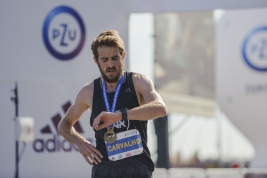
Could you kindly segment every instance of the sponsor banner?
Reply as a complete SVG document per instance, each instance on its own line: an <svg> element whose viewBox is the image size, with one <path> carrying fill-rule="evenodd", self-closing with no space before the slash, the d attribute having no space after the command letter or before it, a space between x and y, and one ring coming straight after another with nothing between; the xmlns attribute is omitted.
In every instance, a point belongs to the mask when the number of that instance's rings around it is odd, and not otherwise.
<svg viewBox="0 0 267 178"><path fill-rule="evenodd" d="M124 41L126 52L128 52L128 20L130 12L128 8L118 11L114 3L118 2L122 6L127 5L127 2L122 2L117 0L113 1L108 1L102 2L98 1L91 2L87 1L77 3L70 0L63 1L59 0L51 2L38 2L30 0L26 0L22 2L16 2L13 0L1 3L0 20L1 23L0 30L3 35L1 37L0 48L3 49L0 54L1 63L0 68L0 79L19 80L38 80L42 79L49 80L83 80L92 79L99 76L99 70L93 59L91 48L91 44L94 38L98 36L100 32L107 30L114 29L118 30L121 36ZM126 56L124 65L127 70L128 67L128 56ZM108 14L112 14L112 18L107 20ZM105 11L105 13L98 14L99 11ZM106 6L103 9L103 2Z"/></svg>
<svg viewBox="0 0 267 178"><path fill-rule="evenodd" d="M34 128L31 132L34 136L33 140L27 143L23 154L19 163L19 171L20 177L74 177L78 175L81 177L90 177L91 171L91 167L80 154L76 147L58 134L57 127L59 122L73 102L78 92L85 83L79 82L60 83L58 82L18 82L19 106L19 116L27 116L34 119ZM0 170L0 177L13 177L15 170L15 123L13 119L15 115L15 108L14 103L10 101L10 97L14 95L10 90L14 88L16 82L4 82L0 81L0 105L4 112L0 112L1 121L0 132L1 136L0 141L5 144L0 145L1 150L0 157L2 162ZM90 110L89 110L84 113L80 120L78 120L74 126L77 131L95 146L94 133L90 125ZM19 147L20 145L19 154L23 149L23 145L21 141ZM73 165L74 163L80 166L73 169Z"/></svg>
<svg viewBox="0 0 267 178"><path fill-rule="evenodd" d="M252 167L267 167L267 160L265 159L267 156L267 140L264 134L267 128L267 121L266 117L267 113L266 107L267 103L267 21L265 17L267 16L267 8L259 8L257 9L235 10L226 11L221 18L216 24L216 46L216 77L217 99L221 108L240 131L251 141L254 146L256 155L252 161ZM241 19L246 19L245 21Z"/></svg>

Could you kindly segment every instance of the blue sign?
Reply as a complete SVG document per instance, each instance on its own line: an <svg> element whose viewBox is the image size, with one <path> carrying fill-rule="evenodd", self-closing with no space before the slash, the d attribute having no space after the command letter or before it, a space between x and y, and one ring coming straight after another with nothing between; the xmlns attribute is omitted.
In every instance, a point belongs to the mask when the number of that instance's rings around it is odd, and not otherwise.
<svg viewBox="0 0 267 178"><path fill-rule="evenodd" d="M245 61L248 66L255 70L262 72L266 72L267 70L267 26L265 26L263 27L257 28L248 34L244 41L242 48L242 54Z"/></svg>
<svg viewBox="0 0 267 178"><path fill-rule="evenodd" d="M83 22L81 18L77 12L71 8L66 6L59 6L50 11L47 16L44 22L43 29L43 38L45 45L47 49L52 55L58 59L63 60L68 60L72 59L77 56L83 47L85 40L85 27Z"/></svg>

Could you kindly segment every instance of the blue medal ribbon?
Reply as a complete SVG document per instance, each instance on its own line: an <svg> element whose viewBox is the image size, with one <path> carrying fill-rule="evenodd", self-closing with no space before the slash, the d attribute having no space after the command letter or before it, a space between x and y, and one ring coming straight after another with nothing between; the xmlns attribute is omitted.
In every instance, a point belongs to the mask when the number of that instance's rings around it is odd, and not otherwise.
<svg viewBox="0 0 267 178"><path fill-rule="evenodd" d="M119 81L116 87L116 89L113 100L112 106L111 110L110 107L107 95L106 83L105 82L103 79L102 77L102 89L104 100L105 105L106 107L106 111L109 112L114 112L116 107L118 96L120 89L124 80L124 76L123 74ZM112 127L113 129L113 124L111 125L107 128L111 128Z"/></svg>

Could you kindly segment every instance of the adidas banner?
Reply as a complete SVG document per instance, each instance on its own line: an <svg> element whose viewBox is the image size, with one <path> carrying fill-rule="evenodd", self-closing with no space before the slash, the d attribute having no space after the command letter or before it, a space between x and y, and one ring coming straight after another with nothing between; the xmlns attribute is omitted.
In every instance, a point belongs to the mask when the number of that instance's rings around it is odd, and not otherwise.
<svg viewBox="0 0 267 178"><path fill-rule="evenodd" d="M34 119L34 129L32 130L26 126L26 131L24 128L24 135L29 133L34 134L34 139L28 142L22 155L23 145L21 141L19 145L19 154L21 155L19 165L19 177L23 178L70 177L90 177L91 171L91 167L83 158L75 146L58 134L57 127L59 122L73 102L78 91L85 84L82 82L70 82L66 83L50 82L18 82L19 100L19 116L29 116ZM15 121L14 123L15 108L14 104L10 101L10 96L12 96L10 89L14 88L15 84L14 82L0 82L0 99L1 97L0 107L4 108L0 113L0 117L2 122L0 132L1 136L0 141L4 144L0 144L1 153L0 154L0 160L2 163L0 169L0 177L10 178L14 177L15 167ZM94 133L90 125L90 110L88 110L74 126L79 133L95 146ZM73 165L79 165L79 167L73 167Z"/></svg>

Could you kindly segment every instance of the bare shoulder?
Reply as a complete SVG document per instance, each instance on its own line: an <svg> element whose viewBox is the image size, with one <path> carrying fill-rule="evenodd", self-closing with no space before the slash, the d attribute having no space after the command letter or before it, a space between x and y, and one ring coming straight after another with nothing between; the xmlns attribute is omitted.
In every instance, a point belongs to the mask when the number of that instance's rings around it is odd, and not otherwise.
<svg viewBox="0 0 267 178"><path fill-rule="evenodd" d="M84 104L88 105L89 109L90 107L91 109L93 96L94 88L94 82L90 82L90 83L85 84L80 90L78 93L76 98L75 101L76 104Z"/></svg>
<svg viewBox="0 0 267 178"><path fill-rule="evenodd" d="M92 95L94 90L94 82L92 82L85 84L81 89L81 91L80 89L81 94Z"/></svg>
<svg viewBox="0 0 267 178"><path fill-rule="evenodd" d="M134 85L136 89L150 89L154 90L154 86L152 80L146 75L138 73L133 73L133 77L132 77Z"/></svg>
<svg viewBox="0 0 267 178"><path fill-rule="evenodd" d="M157 101L158 102L163 103L163 101L161 97L156 91L154 87L154 85L151 79L147 76L143 74L137 73L133 73L133 81L136 92L138 99L140 105L145 104L153 101Z"/></svg>
<svg viewBox="0 0 267 178"><path fill-rule="evenodd" d="M143 74L137 73L133 73L133 82L137 97L140 105L145 104L154 100L157 98L157 94L154 88L154 85L151 79L147 76Z"/></svg>

